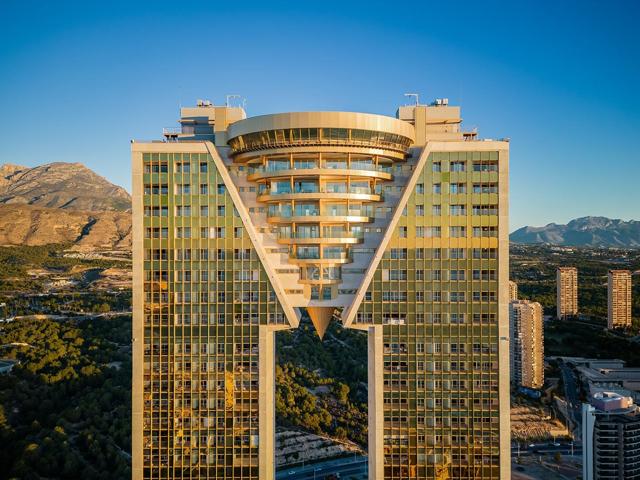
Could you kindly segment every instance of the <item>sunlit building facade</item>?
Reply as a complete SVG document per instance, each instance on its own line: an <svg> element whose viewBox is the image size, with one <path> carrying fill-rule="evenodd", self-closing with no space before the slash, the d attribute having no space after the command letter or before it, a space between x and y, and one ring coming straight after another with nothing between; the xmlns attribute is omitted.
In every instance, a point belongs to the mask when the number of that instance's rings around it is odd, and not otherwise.
<svg viewBox="0 0 640 480"><path fill-rule="evenodd" d="M513 301L518 299L518 287L517 283L513 281L509 281L509 301Z"/></svg>
<svg viewBox="0 0 640 480"><path fill-rule="evenodd" d="M608 329L630 327L632 324L632 272L628 270L610 270L608 273Z"/></svg>
<svg viewBox="0 0 640 480"><path fill-rule="evenodd" d="M544 382L544 343L543 320L543 310L540 303L526 300L513 300L510 304L510 321L511 377L514 384L520 387L535 389L542 389Z"/></svg>
<svg viewBox="0 0 640 480"><path fill-rule="evenodd" d="M309 315L321 337L331 320L367 332L369 340L369 478L409 478L509 479L508 222L508 141L478 141L475 132L461 132L460 109L439 100L433 104L400 107L396 117L346 112L303 112L247 117L240 107L218 107L202 101L197 107L181 109L180 129L166 129L164 142L133 142L134 284L133 473L135 479L188 478L274 479L274 335L277 330L296 328L303 313Z"/></svg>
<svg viewBox="0 0 640 480"><path fill-rule="evenodd" d="M573 267L558 267L556 279L557 281L557 318L562 320L578 316L578 275L577 268Z"/></svg>

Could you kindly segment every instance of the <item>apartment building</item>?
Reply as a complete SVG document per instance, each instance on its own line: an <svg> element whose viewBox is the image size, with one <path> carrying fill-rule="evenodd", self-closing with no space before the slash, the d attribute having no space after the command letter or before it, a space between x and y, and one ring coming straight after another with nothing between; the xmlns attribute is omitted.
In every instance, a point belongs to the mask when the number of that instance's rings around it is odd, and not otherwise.
<svg viewBox="0 0 640 480"><path fill-rule="evenodd" d="M557 315L558 319L566 319L578 316L578 273L576 267L559 267L557 270Z"/></svg>
<svg viewBox="0 0 640 480"><path fill-rule="evenodd" d="M517 386L534 389L542 389L544 382L544 342L543 319L543 310L540 303L526 300L515 300L510 302L510 329L511 339L510 343L511 353L511 379Z"/></svg>
<svg viewBox="0 0 640 480"><path fill-rule="evenodd" d="M508 303L508 141L479 140L475 132L461 131L460 109L440 99L431 105L400 106L395 117L351 112L299 112L247 117L243 109L204 102L181 110L180 128L165 129L163 141L132 142L133 186L134 340L132 449L134 479L205 478L274 479L274 336L277 331L296 328L302 315L309 315L321 337L332 320L368 335L369 402L369 476L373 479L427 478L510 479Z"/></svg>
<svg viewBox="0 0 640 480"><path fill-rule="evenodd" d="M628 270L610 270L608 273L608 329L632 326L632 273Z"/></svg>

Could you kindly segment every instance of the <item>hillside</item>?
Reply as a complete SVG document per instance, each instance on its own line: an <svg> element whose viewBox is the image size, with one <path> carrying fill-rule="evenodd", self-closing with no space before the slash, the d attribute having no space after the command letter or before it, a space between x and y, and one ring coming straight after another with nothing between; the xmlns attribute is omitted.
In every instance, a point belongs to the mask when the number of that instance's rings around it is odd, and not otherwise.
<svg viewBox="0 0 640 480"><path fill-rule="evenodd" d="M618 219L611 219L604 217L589 217L576 218L565 225L552 223L542 227L536 227L526 226L515 231L509 236L512 242L528 244L545 244L569 246L607 247L630 248L640 248L640 221L625 221Z"/></svg>
<svg viewBox="0 0 640 480"><path fill-rule="evenodd" d="M90 212L45 208L27 205L0 205L0 246L15 245L23 245L34 246L58 243L63 244L74 243L72 249L80 251L107 250L117 249L122 250L129 250L131 246L131 215L127 212L106 211L102 212Z"/></svg>
<svg viewBox="0 0 640 480"><path fill-rule="evenodd" d="M114 249L127 250L131 248L131 236L130 196L124 189L109 182L83 165L76 163L52 163L32 168L6 164L0 166L0 245L21 245L34 246L58 243L63 244L73 244L73 249L78 251L109 250Z"/></svg>
<svg viewBox="0 0 640 480"><path fill-rule="evenodd" d="M67 163L57 162L31 168L8 164L0 165L0 204L27 205L68 210L97 211L130 211L131 201L130 195L122 188L111 183L80 163Z"/></svg>

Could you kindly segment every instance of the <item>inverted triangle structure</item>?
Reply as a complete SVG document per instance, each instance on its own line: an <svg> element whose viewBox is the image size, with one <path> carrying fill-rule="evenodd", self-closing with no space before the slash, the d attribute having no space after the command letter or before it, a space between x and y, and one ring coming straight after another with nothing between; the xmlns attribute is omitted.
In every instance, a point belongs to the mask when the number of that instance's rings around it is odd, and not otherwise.
<svg viewBox="0 0 640 480"><path fill-rule="evenodd" d="M397 205L381 241L364 275L363 280L357 291L352 303L343 310L342 317L342 322L345 327L351 326L362 301L388 245L398 222L407 203L423 170L429 155L432 150L431 145L427 143L421 153L412 175L409 180Z"/></svg>
<svg viewBox="0 0 640 480"><path fill-rule="evenodd" d="M274 271L267 259L266 253L263 246L259 240L256 229L242 200L235 184L215 147L211 142L207 141L205 145L214 162L221 177L222 177L228 192L240 217L265 271L269 279L282 308L290 326L294 328L298 326L300 317L288 301L286 294L277 275Z"/></svg>

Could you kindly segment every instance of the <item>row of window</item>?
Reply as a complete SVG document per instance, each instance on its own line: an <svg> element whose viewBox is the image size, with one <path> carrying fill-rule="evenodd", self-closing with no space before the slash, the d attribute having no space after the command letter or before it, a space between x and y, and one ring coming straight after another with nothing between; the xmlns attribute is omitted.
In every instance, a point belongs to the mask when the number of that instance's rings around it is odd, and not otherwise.
<svg viewBox="0 0 640 480"><path fill-rule="evenodd" d="M476 194L494 194L498 193L498 184L494 182L484 182L480 183L472 183L471 193ZM449 184L449 193L454 194L463 194L467 193L467 183L455 182ZM432 186L432 194L442 194L442 183L434 183ZM425 194L425 188L423 183L418 183L416 186L416 194Z"/></svg>
<svg viewBox="0 0 640 480"><path fill-rule="evenodd" d="M169 188L168 184L144 184L143 191L144 195L167 195L169 192ZM184 183L180 184L174 184L174 193L177 195L186 195L195 194L196 192L189 183ZM201 183L197 191L202 195L208 195L210 191L209 184L205 183ZM222 183L216 185L215 194L222 195L226 193L226 186Z"/></svg>
<svg viewBox="0 0 640 480"><path fill-rule="evenodd" d="M490 345L485 343L473 343L469 349L468 344L462 343L449 343L445 342L441 343L438 342L426 344L418 341L415 345L415 353L443 353L462 354L470 352L473 353L496 353L498 348L494 345ZM409 349L406 343L394 343L391 342L383 344L384 354L402 354L409 353Z"/></svg>
<svg viewBox="0 0 640 480"><path fill-rule="evenodd" d="M418 312L414 314L416 324L433 324L437 325L442 324L466 324L468 317L466 313L445 313L441 312L427 313ZM494 313L473 313L471 317L473 324L477 324L488 325L497 323L497 315ZM407 321L407 314L401 313L382 313L382 320L384 324L404 325ZM374 314L370 312L365 312L359 311L356 317L356 323L373 323Z"/></svg>
<svg viewBox="0 0 640 480"><path fill-rule="evenodd" d="M432 162L432 172L436 173L445 171L456 172L465 172L467 167L466 161L450 161L448 171L446 168L446 163L444 170L442 162ZM498 172L498 161L492 160L482 160L480 161L473 161L471 171L476 172Z"/></svg>
<svg viewBox="0 0 640 480"><path fill-rule="evenodd" d="M420 259L441 259L445 258L442 253L447 254L449 259L458 259L462 260L467 258L467 253L465 248L451 248L447 249L439 248L415 248L415 258ZM472 259L497 259L497 248L472 248ZM408 259L408 248L392 248L387 252L385 252L384 258L397 259Z"/></svg>
<svg viewBox="0 0 640 480"><path fill-rule="evenodd" d="M442 237L442 226L417 226L415 229L415 238L438 238ZM472 236L475 238L479 238L498 237L498 227L472 227ZM451 226L449 229L449 238L463 238L467 237L467 226ZM398 233L400 238L408 238L408 226L398 226Z"/></svg>
<svg viewBox="0 0 640 480"><path fill-rule="evenodd" d="M436 281L446 280L446 271L440 270L426 270L427 275L425 277L425 270L417 269L415 272L415 279L419 281L429 280ZM382 269L382 281L395 280L408 280L408 270L404 269ZM471 272L471 278L474 280L497 280L497 274L496 270L487 270L473 269ZM467 279L467 270L463 269L453 269L449 271L449 280L454 281L463 281Z"/></svg>

